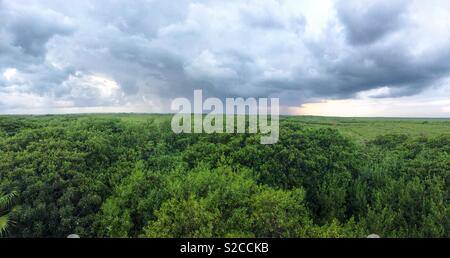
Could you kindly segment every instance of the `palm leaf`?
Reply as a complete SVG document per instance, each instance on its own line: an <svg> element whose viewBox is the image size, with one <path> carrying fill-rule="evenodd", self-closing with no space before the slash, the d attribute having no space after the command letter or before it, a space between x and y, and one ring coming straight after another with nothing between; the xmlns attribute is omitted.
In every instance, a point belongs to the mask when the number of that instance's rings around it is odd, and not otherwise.
<svg viewBox="0 0 450 258"><path fill-rule="evenodd" d="M14 191L8 194L4 195L2 195L0 193L0 209L8 209L11 205L13 198L18 194Z"/></svg>
<svg viewBox="0 0 450 258"><path fill-rule="evenodd" d="M10 193L5 195L1 194L0 195L0 237L5 235L11 222L9 218L9 213L2 215L1 214L5 213L9 209L12 204L13 198L18 194L14 191Z"/></svg>
<svg viewBox="0 0 450 258"><path fill-rule="evenodd" d="M9 224L9 217L7 213L6 215L0 216L0 236L2 236L6 234Z"/></svg>

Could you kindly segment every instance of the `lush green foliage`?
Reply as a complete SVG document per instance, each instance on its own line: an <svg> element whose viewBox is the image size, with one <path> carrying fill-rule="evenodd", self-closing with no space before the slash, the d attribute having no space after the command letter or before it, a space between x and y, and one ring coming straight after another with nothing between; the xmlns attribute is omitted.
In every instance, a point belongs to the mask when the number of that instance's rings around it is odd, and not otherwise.
<svg viewBox="0 0 450 258"><path fill-rule="evenodd" d="M0 117L0 193L17 192L16 207L8 215L15 223L9 230L9 235L15 237L67 236L72 233L87 237L363 237L373 232L384 237L450 237L450 214L449 191L450 169L450 125L448 120L430 121L377 121L324 119L322 124L318 118L303 119L292 117L282 118L279 144L261 146L258 135L236 134L172 134L167 116L138 116L119 115L115 116L84 116ZM393 125L392 134L363 134L364 123L371 123L375 131L380 128L378 123ZM419 128L431 127L430 134L412 134L406 130L399 132L395 129L399 124Z"/></svg>
<svg viewBox="0 0 450 258"><path fill-rule="evenodd" d="M6 234L8 230L9 226L11 222L9 218L9 209L11 209L11 205L13 200L16 195L16 192L10 192L12 193L4 194L0 193L0 236L2 236Z"/></svg>

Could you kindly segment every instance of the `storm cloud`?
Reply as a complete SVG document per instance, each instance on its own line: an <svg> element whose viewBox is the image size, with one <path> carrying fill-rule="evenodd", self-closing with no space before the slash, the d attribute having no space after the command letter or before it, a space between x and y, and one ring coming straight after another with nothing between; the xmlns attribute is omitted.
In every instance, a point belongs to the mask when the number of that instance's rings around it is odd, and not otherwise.
<svg viewBox="0 0 450 258"><path fill-rule="evenodd" d="M303 104L330 99L352 99L369 92L370 98L399 98L416 95L440 87L447 82L450 74L450 4L446 1L409 1L403 0L359 1L279 1L275 0L223 1L163 1L149 0L127 1L85 1L67 2L52 0L0 1L0 112L64 112L71 109L86 108L96 111L168 112L171 98L192 96L194 89L204 89L204 96L227 97L280 97L281 104L286 107L297 107Z"/></svg>

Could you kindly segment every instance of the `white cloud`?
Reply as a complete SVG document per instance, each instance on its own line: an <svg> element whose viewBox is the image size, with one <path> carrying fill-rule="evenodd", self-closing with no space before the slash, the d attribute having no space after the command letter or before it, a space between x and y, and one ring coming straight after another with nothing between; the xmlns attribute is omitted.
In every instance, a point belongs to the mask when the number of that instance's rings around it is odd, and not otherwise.
<svg viewBox="0 0 450 258"><path fill-rule="evenodd" d="M13 68L10 68L6 69L3 73L3 77L7 80L9 81L13 79L17 73L17 69Z"/></svg>
<svg viewBox="0 0 450 258"><path fill-rule="evenodd" d="M205 50L188 65L184 68L188 75L193 78L197 78L197 76L205 76L214 79L236 79L238 75L236 71L231 67L227 67L227 64L218 59L214 54L207 50Z"/></svg>

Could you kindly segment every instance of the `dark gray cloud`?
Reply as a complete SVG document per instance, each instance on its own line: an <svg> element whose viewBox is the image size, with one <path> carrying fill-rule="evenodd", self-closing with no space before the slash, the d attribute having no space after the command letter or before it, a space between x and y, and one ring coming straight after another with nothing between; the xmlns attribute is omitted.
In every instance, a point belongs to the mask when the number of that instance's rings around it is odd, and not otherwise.
<svg viewBox="0 0 450 258"><path fill-rule="evenodd" d="M338 98L342 98L351 97L359 92L381 87L385 86L393 88L392 94L383 95L386 97L396 97L413 95L430 86L435 82L449 75L450 67L450 63L446 61L450 58L450 53L448 49L433 55L421 56L415 56L408 51L407 47L399 46L395 46L387 48L383 46L372 46L358 51L333 62L323 62L321 67L324 67L323 76L311 78L308 85L316 85L316 87L312 87L310 91L312 96L330 96Z"/></svg>
<svg viewBox="0 0 450 258"><path fill-rule="evenodd" d="M0 14L2 25L2 40L4 45L9 43L10 48L20 52L26 55L37 56L41 56L45 55L45 45L49 39L56 35L69 35L73 30L73 26L69 18L50 9L21 6L11 7L9 3L5 2L0 2Z"/></svg>
<svg viewBox="0 0 450 258"><path fill-rule="evenodd" d="M292 106L321 99L351 98L362 92L385 87L390 90L371 96L375 98L398 97L417 94L447 78L450 72L450 13L441 13L439 27L428 16L446 8L447 2L435 0L425 8L422 1L336 1L327 7L326 1L320 2L324 9L316 8L313 1L212 1L183 1L179 2L150 0L128 1L80 1L69 3L54 0L0 1L0 96L10 97L0 101L3 109L20 107L19 96L37 96L45 108L122 106L139 104L147 111L168 111L171 97L191 97L195 88L203 88L205 96L228 97L248 97L279 96L283 105Z"/></svg>
<svg viewBox="0 0 450 258"><path fill-rule="evenodd" d="M337 10L338 16L343 25L344 25L348 40L351 44L360 45L369 44L381 39L387 35L400 29L404 22L404 15L409 3L407 0L387 0L369 1L365 0L357 1L349 1L339 0L337 6Z"/></svg>

